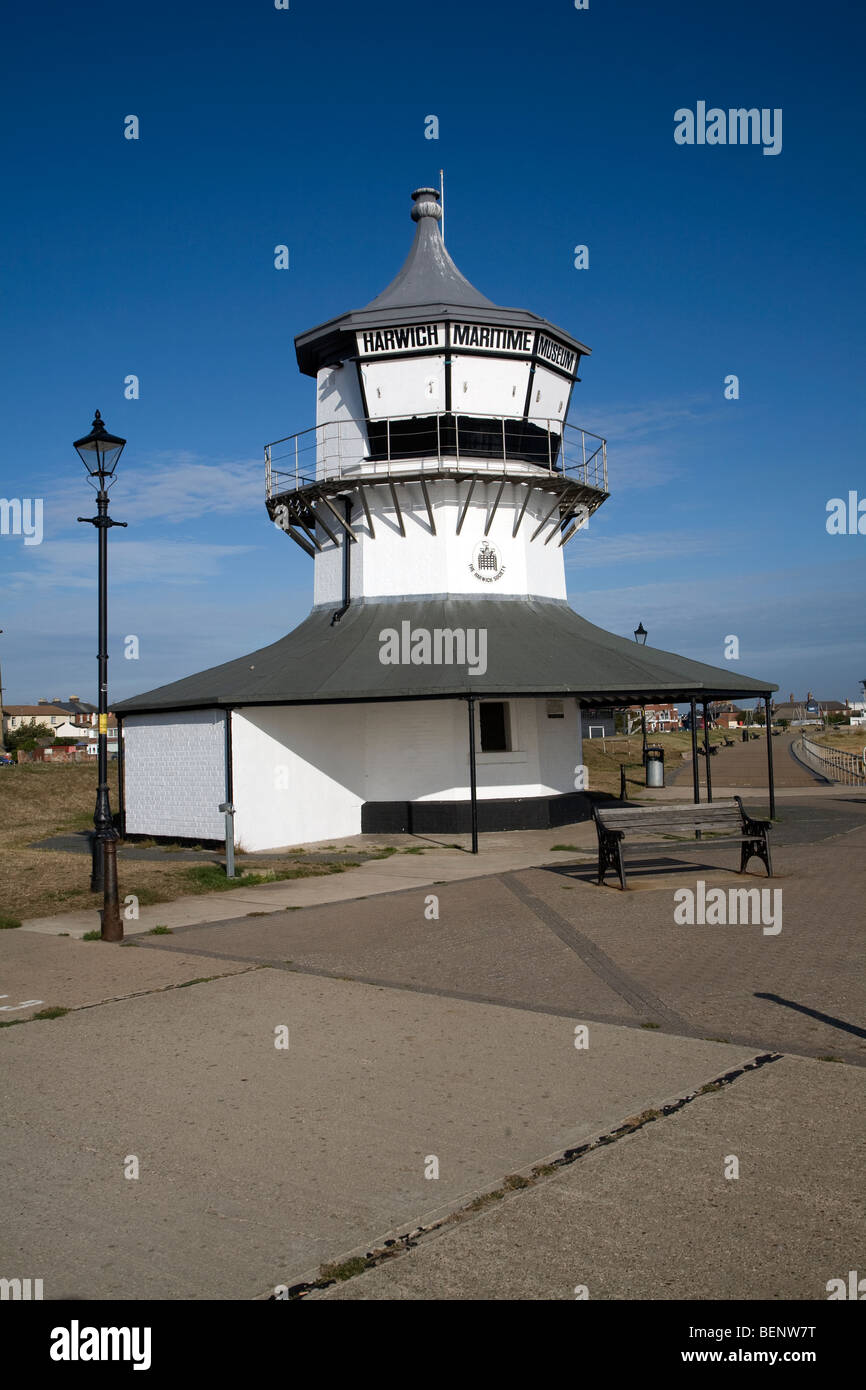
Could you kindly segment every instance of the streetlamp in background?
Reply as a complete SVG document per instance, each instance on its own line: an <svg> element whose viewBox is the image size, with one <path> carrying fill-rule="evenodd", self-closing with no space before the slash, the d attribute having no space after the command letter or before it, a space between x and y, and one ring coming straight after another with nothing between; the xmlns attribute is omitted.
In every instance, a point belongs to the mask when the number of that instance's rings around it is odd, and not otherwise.
<svg viewBox="0 0 866 1390"><path fill-rule="evenodd" d="M102 940L119 941L123 939L123 930L119 911L116 853L117 832L111 815L108 784L107 605L107 553L108 529L115 525L125 527L126 523L113 521L108 515L108 490L113 484L115 470L126 441L107 432L97 409L90 434L74 442L74 446L87 470L90 482L97 494L97 516L89 518L78 517L78 521L94 525L98 530L98 784L92 843L91 892L103 891Z"/></svg>
<svg viewBox="0 0 866 1390"><path fill-rule="evenodd" d="M642 761L646 767L646 752L647 748L645 706L641 705L642 748ZM634 639L640 645L645 646L648 634L641 621L638 626L634 631Z"/></svg>

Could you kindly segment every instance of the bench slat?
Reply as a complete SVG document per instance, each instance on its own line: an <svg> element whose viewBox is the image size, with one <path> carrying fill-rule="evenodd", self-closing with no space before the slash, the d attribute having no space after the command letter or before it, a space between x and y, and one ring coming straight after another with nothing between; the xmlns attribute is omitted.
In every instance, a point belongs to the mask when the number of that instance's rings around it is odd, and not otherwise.
<svg viewBox="0 0 866 1390"><path fill-rule="evenodd" d="M602 825L608 828L634 828L645 827L649 829L679 828L686 829L693 827L718 827L723 829L729 827L738 827L741 823L740 817L714 817L703 815L696 815L692 817L678 817L661 820L643 817L639 815L632 817L621 813L614 816L600 818Z"/></svg>

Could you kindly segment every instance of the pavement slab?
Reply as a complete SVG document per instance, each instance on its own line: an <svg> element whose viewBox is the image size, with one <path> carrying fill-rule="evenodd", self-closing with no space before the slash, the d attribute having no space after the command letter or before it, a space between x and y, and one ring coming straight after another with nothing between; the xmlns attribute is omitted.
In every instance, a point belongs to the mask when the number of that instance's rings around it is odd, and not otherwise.
<svg viewBox="0 0 866 1390"><path fill-rule="evenodd" d="M341 872L273 882L212 893L185 896L170 902L140 907L137 919L123 921L125 936L142 935L161 923L171 928L192 923L230 920L252 911L344 901L391 892L401 892L416 885L438 881L457 881L537 863L556 862L562 855L550 846L564 841L578 846L587 856L595 851L596 835L592 821L553 830L493 833L485 836L479 854L468 854L469 836L456 836L453 843L444 844L426 837L353 837L365 850L373 849L385 839L400 839L402 850L386 858L367 861ZM44 935L68 934L75 937L100 928L100 913L95 904L93 908L24 920L21 930Z"/></svg>
<svg viewBox="0 0 866 1390"><path fill-rule="evenodd" d="M866 875L866 825L840 838L776 848L772 881L760 871L742 878L731 869L731 845L635 865L628 892L596 885L594 867L565 855L547 866L357 900L338 909L325 903L294 912L181 928L173 936L144 938L147 947L260 964L291 964L292 969L551 1012L582 1012L587 1018L641 1026L648 1023L683 1036L720 1037L748 1044L866 1064L866 979L860 923ZM685 887L696 893L699 879L709 886L781 891L782 930L767 936L759 924L683 926L674 921L674 893ZM427 920L424 909L432 892L438 900L438 920ZM839 873L839 845L845 846L845 873Z"/></svg>
<svg viewBox="0 0 866 1390"><path fill-rule="evenodd" d="M866 1228L861 1176L866 1158L866 1073L857 1069L783 1057L603 1148L593 1150L530 1189L516 1192L459 1224L447 1225L406 1252L358 1276L306 1296L318 1300L574 1300L581 1285L589 1299L826 1300L828 1281L864 1268ZM739 1161L739 1178L725 1178L732 1157ZM809 1322L807 1314L786 1321Z"/></svg>
<svg viewBox="0 0 866 1390"><path fill-rule="evenodd" d="M597 1024L590 1025L588 1049L575 1048L575 1019L264 969L82 1010L52 1022L6 1030L0 1039L3 1050L0 1197L5 1215L0 1242L0 1266L44 1278L45 1298L220 1299L262 1297L277 1285L314 1277L320 1263L458 1207L512 1173L607 1131L636 1112L672 1101L750 1057L746 1049ZM275 1048L275 1028L289 1027L289 1049ZM423 1176L431 1154L440 1162L438 1181ZM139 1159L139 1179L123 1176L130 1155Z"/></svg>
<svg viewBox="0 0 866 1390"><path fill-rule="evenodd" d="M0 1022L20 1022L47 1008L77 1009L150 991L171 988L205 974L200 956L177 953L156 953L110 943L53 937L46 939L16 930L0 934L0 996ZM233 974L248 968L243 962L221 961L206 973Z"/></svg>
<svg viewBox="0 0 866 1390"><path fill-rule="evenodd" d="M425 914L431 891L427 885L387 897L361 899L336 912L331 906L184 928L169 937L150 938L146 944L160 954L176 951L236 962L287 965L296 970L542 1010L570 1013L578 1000L593 1003L595 1017L639 1022L653 1016L603 979L544 923L532 918L500 877L439 886L432 890L438 901L439 920L429 920Z"/></svg>

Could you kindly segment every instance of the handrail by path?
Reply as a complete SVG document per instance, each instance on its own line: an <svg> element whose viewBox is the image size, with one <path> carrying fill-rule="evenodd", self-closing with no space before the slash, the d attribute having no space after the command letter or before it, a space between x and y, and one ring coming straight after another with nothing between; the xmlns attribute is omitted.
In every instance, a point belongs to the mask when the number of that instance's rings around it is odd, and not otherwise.
<svg viewBox="0 0 866 1390"><path fill-rule="evenodd" d="M802 734L799 739L799 749L795 748L795 753L806 766L833 782L856 786L866 786L866 747L861 754L854 754L844 750L816 743Z"/></svg>

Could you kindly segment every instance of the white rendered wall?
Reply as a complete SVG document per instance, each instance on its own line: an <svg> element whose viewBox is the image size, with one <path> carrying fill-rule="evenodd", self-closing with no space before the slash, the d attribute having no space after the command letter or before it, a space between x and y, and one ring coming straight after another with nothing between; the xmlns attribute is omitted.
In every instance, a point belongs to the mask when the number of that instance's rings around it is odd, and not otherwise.
<svg viewBox="0 0 866 1390"><path fill-rule="evenodd" d="M243 850L257 850L351 835L360 832L363 795L363 705L249 707L232 713L233 775L236 844Z"/></svg>
<svg viewBox="0 0 866 1390"><path fill-rule="evenodd" d="M125 716L123 721L126 828L129 834L160 835L225 840L225 817L217 808L225 799L225 733L224 712L212 710Z"/></svg>
<svg viewBox="0 0 866 1390"><path fill-rule="evenodd" d="M357 374L352 365L320 369L317 378L317 432L310 431L299 442L299 469L307 476L327 477L340 476L344 463L364 457L368 451L364 414ZM291 451L276 467L291 474L295 462ZM315 470L310 454L313 438L316 444Z"/></svg>
<svg viewBox="0 0 866 1390"><path fill-rule="evenodd" d="M459 536L456 529L470 483L445 480L427 483L437 531L433 536L420 484L400 484L397 489L406 535L402 535L388 488L366 488L376 539L372 539L360 502L356 501L352 524L359 540L351 545L351 593L353 599L452 594L478 597L529 596L567 599L563 551L556 536L544 545L559 521L556 511L533 542L530 537L553 505L551 494L534 489L516 537L512 536L515 519L527 493L524 485L507 482L486 539L497 549L504 572L491 583L478 579L471 571L475 549L481 542L500 487L496 478L477 483ZM342 603L342 550L322 534L323 550L315 559L314 604ZM578 535L569 544L580 545L584 538Z"/></svg>
<svg viewBox="0 0 866 1390"><path fill-rule="evenodd" d="M349 705L246 708L232 715L236 842L241 849L259 850L359 834L364 801L466 800L469 796L468 728L465 701L448 700ZM581 758L575 702L565 700L563 720L548 720L543 699L510 700L514 749L507 753L477 753L478 799L539 796L573 791L574 768Z"/></svg>

